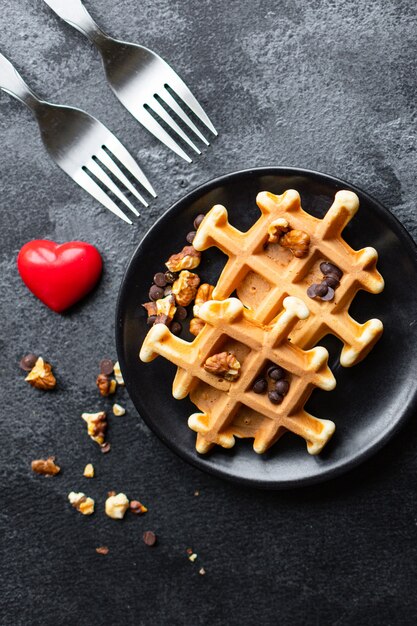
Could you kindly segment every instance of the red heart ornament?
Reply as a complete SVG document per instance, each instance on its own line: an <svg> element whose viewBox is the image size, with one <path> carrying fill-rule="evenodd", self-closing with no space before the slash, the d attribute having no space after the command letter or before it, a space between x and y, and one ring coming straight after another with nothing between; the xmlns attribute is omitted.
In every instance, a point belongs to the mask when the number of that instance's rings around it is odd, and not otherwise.
<svg viewBox="0 0 417 626"><path fill-rule="evenodd" d="M102 271L102 257L96 248L90 244L84 242L76 241L60 244L47 240L35 240L25 244L20 250L17 260L18 270L23 281L32 293L51 309L57 312L64 311L84 297L95 285L99 279Z"/></svg>

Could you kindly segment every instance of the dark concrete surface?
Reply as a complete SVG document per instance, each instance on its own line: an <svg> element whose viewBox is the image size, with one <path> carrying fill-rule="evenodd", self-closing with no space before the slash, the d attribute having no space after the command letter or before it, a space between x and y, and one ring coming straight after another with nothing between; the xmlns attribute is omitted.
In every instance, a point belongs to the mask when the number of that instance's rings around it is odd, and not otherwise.
<svg viewBox="0 0 417 626"><path fill-rule="evenodd" d="M165 57L188 82L220 131L218 140L189 166L155 141L119 104L104 82L99 55L82 36L58 20L41 0L15 0L1 3L0 46L42 97L87 109L110 127L136 156L156 187L158 198L131 229L100 207L47 159L31 114L4 93L0 96L1 292L0 370L2 391L0 472L1 568L0 623L5 626L138 624L145 625L313 624L318 625L416 624L417 494L416 423L409 423L386 449L353 473L325 485L290 492L266 493L235 487L190 468L165 448L138 418L124 390L118 400L128 408L127 416L111 419L112 453L103 457L87 437L80 413L112 405L99 399L94 384L98 359L114 355L114 306L124 268L135 247L154 220L185 192L218 174L258 165L290 165L321 170L355 183L387 205L415 238L417 231L415 170L416 164L417 8L411 0L334 1L166 0L88 0L87 5L104 29L119 37L143 43ZM19 248L31 238L83 239L98 246L106 262L104 277L96 292L67 316L55 315L29 294L18 277L15 261ZM29 388L17 366L20 356L30 350L45 355L53 365L60 383L57 392L47 395ZM103 515L105 493L114 488L146 502L149 514L116 522ZM67 505L69 490L83 490L97 499L97 514L84 519ZM64 471L54 479L42 479L31 474L31 459L55 453ZM140 541L143 530L156 530L160 544L151 550ZM98 477L88 482L82 476L83 466L93 461ZM107 557L97 555L94 547L105 544L111 549ZM188 546L199 555L195 564L186 559Z"/></svg>

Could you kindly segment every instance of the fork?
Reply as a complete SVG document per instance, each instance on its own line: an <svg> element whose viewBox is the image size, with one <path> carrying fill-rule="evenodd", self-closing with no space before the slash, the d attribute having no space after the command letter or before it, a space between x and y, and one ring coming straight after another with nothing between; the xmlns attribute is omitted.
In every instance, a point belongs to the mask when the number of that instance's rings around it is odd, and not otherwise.
<svg viewBox="0 0 417 626"><path fill-rule="evenodd" d="M142 46L114 39L102 31L89 14L80 0L44 0L60 17L85 35L98 49L101 54L107 79L113 91L120 101L139 122L158 139L186 161L191 162L190 158L177 142L179 138L200 155L200 150L178 124L171 114L175 114L206 146L210 144L183 109L184 104L214 135L218 134L211 121L187 86L172 68L156 53ZM161 124L162 122L171 129L175 141ZM178 100L182 103L180 107Z"/></svg>
<svg viewBox="0 0 417 626"><path fill-rule="evenodd" d="M112 199L109 193L116 197L138 217L138 211L126 196L126 192L133 194L143 205L148 206L146 201L129 180L120 167L118 162L134 177L151 196L156 197L154 190L137 163L116 137L99 121L82 110L65 106L52 104L38 98L28 86L8 59L0 53L0 88L25 104L33 113L38 123L44 145L51 158L74 180L104 206L127 223L132 224L130 220Z"/></svg>

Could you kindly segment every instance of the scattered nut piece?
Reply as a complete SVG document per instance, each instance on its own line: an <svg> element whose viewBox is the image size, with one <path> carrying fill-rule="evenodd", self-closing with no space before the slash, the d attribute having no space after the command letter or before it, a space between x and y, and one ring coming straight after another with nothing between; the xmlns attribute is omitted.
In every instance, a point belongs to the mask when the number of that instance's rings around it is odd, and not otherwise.
<svg viewBox="0 0 417 626"><path fill-rule="evenodd" d="M201 252L197 251L193 246L185 246L182 251L176 254L172 255L169 259L165 264L171 272L178 272L182 270L188 270L196 268L200 264L201 256Z"/></svg>
<svg viewBox="0 0 417 626"><path fill-rule="evenodd" d="M35 365L38 358L38 356L32 353L30 353L22 357L19 363L20 368L27 372L31 371Z"/></svg>
<svg viewBox="0 0 417 626"><path fill-rule="evenodd" d="M106 546L99 546L101 547L97 547L96 550L97 553L103 555L107 555L109 552L109 548Z"/></svg>
<svg viewBox="0 0 417 626"><path fill-rule="evenodd" d="M156 306L157 314L154 324L161 323L168 325L170 324L176 312L175 299L173 295L170 294L164 298L159 299L155 302Z"/></svg>
<svg viewBox="0 0 417 626"><path fill-rule="evenodd" d="M112 406L113 414L117 416L121 416L125 415L126 411L126 409L120 405L116 403Z"/></svg>
<svg viewBox="0 0 417 626"><path fill-rule="evenodd" d="M195 317L190 320L189 329L190 333L196 336L200 333L203 328L204 328L205 324L200 318Z"/></svg>
<svg viewBox="0 0 417 626"><path fill-rule="evenodd" d="M89 478L93 478L95 474L94 466L90 463L86 465L83 473L84 477Z"/></svg>
<svg viewBox="0 0 417 626"><path fill-rule="evenodd" d="M156 302L155 301L151 301L143 304L142 305L145 309L147 312L148 318L156 316L157 314Z"/></svg>
<svg viewBox="0 0 417 626"><path fill-rule="evenodd" d="M50 476L54 476L60 472L60 467L55 464L55 457L50 457L45 460L41 459L32 461L31 466L33 471L39 475Z"/></svg>
<svg viewBox="0 0 417 626"><path fill-rule="evenodd" d="M143 537L142 537L144 542L147 546L151 547L155 545L157 540L156 534L152 531L148 530L143 533Z"/></svg>
<svg viewBox="0 0 417 626"><path fill-rule="evenodd" d="M310 240L310 236L303 231L297 230L291 230L282 236L279 241L280 245L286 248L289 248L292 253L295 257L300 258L307 256L309 250Z"/></svg>
<svg viewBox="0 0 417 626"><path fill-rule="evenodd" d="M201 575L205 575L206 573L205 569L202 567L201 569L200 567L199 574Z"/></svg>
<svg viewBox="0 0 417 626"><path fill-rule="evenodd" d="M187 555L191 555L193 552L192 548L187 548L186 551Z"/></svg>
<svg viewBox="0 0 417 626"><path fill-rule="evenodd" d="M123 519L126 512L129 507L129 501L126 495L122 493L115 495L109 495L105 503L105 511L107 515L113 519Z"/></svg>
<svg viewBox="0 0 417 626"><path fill-rule="evenodd" d="M44 390L49 390L53 389L56 385L56 380L52 372L52 368L50 364L44 361L42 357L39 357L36 362L35 365L26 377L25 380L30 383L33 387Z"/></svg>
<svg viewBox="0 0 417 626"><path fill-rule="evenodd" d="M114 366L114 373L115 379L118 385L123 386L124 386L125 383L124 382L121 371L119 362L117 361Z"/></svg>
<svg viewBox="0 0 417 626"><path fill-rule="evenodd" d="M106 397L115 393L117 385L116 380L110 378L106 375L101 373L97 377L96 384L99 389L101 395Z"/></svg>
<svg viewBox="0 0 417 626"><path fill-rule="evenodd" d="M197 489L194 493L194 496L199 496L200 495L200 491L198 490Z"/></svg>
<svg viewBox="0 0 417 626"><path fill-rule="evenodd" d="M89 414L91 413L83 413L81 417L87 423L88 433L91 439L101 446L105 443L105 436L107 428L107 424L106 413L102 411L97 413Z"/></svg>
<svg viewBox="0 0 417 626"><path fill-rule="evenodd" d="M173 285L172 292L175 296L177 304L185 307L189 305L195 297L197 292L197 289L200 283L200 277L196 274L185 270L180 273L179 277Z"/></svg>
<svg viewBox="0 0 417 626"><path fill-rule="evenodd" d="M147 512L148 508L138 501L133 500L132 502L131 500L129 507L132 512L136 514L143 514Z"/></svg>
<svg viewBox="0 0 417 626"><path fill-rule="evenodd" d="M234 381L239 377L241 365L232 352L222 352L209 357L204 364L204 369L209 372L222 377L229 381Z"/></svg>
<svg viewBox="0 0 417 626"><path fill-rule="evenodd" d="M197 558L197 554L195 553L193 553L188 557L191 562L194 562Z"/></svg>
<svg viewBox="0 0 417 626"><path fill-rule="evenodd" d="M290 228L288 221L284 218L278 218L269 225L268 230L268 243L277 243L282 235L288 232Z"/></svg>
<svg viewBox="0 0 417 626"><path fill-rule="evenodd" d="M94 500L91 498L86 496L84 493L80 492L78 493L72 492L68 495L68 499L72 506L78 511L84 515L91 515L94 511Z"/></svg>
<svg viewBox="0 0 417 626"><path fill-rule="evenodd" d="M100 446L100 449L101 453L105 454L109 452L111 450L111 446L110 442L107 442Z"/></svg>

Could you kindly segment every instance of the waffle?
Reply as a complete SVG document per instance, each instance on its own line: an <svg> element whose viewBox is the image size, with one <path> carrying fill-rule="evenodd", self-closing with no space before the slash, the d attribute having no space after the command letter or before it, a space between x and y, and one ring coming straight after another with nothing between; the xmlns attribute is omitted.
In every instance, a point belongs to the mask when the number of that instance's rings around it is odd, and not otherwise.
<svg viewBox="0 0 417 626"><path fill-rule="evenodd" d="M192 245L200 252L214 245L229 257L213 292L213 299L223 300L235 293L245 306L250 308L256 321L267 325L276 316L287 296L295 296L303 300L310 310L311 315L297 324L290 334L291 340L299 346L306 349L313 347L327 334L334 334L344 344L340 356L340 364L346 367L353 366L364 358L374 345L383 331L382 321L372 318L361 325L349 315L349 308L358 291L363 290L376 294L383 290L384 282L376 267L378 255L375 249L370 247L355 251L342 238L341 233L359 209L359 200L356 194L345 190L337 192L333 203L322 220L307 213L302 209L298 192L294 190L288 190L280 196L267 192L259 192L256 201L262 215L247 232L240 232L229 223L227 209L217 204L209 212L199 227ZM295 229L308 233L310 240L308 254L303 258L298 258L288 249L278 244L265 244L269 227L279 218L284 218ZM333 301L312 300L306 293L309 286L317 282L321 273L319 267L322 261L331 262L344 272Z"/></svg>
<svg viewBox="0 0 417 626"><path fill-rule="evenodd" d="M309 454L318 454L334 432L335 426L333 422L311 416L303 407L315 387L331 391L335 386L335 379L327 364L328 354L325 348L319 347L306 351L288 341L288 335L299 321L309 317L309 309L299 298L286 297L283 301L281 310L270 326L259 323L237 298L231 298L220 301L209 301L199 306L199 316L205 323L203 329L191 343L174 336L165 324L157 324L150 329L141 348L140 357L143 362L148 362L161 355L178 366L173 385L173 395L177 400L188 396L200 411L189 417L188 424L197 434L196 448L199 453L206 453L216 444L226 448L232 448L236 438L254 438L253 448L258 453L263 453L286 432L290 431L305 439ZM290 389L280 405L273 405L267 395L256 394L252 388L254 382L265 369L267 363L273 363L285 369L289 377ZM206 371L203 366L207 359L224 351L233 353L241 364L239 378L231 382L212 372Z"/></svg>

